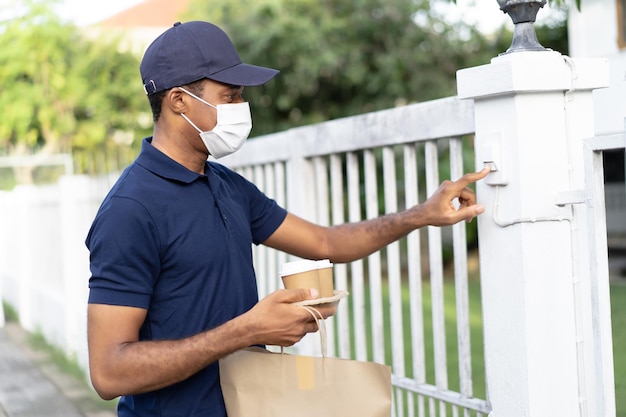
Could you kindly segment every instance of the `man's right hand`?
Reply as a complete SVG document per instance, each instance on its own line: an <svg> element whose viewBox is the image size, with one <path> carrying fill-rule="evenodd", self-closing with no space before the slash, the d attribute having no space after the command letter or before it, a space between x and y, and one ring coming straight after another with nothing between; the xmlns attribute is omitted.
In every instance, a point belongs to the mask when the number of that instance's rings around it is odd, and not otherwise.
<svg viewBox="0 0 626 417"><path fill-rule="evenodd" d="M276 291L261 300L250 310L240 317L246 320L256 344L283 346L290 346L298 342L308 333L317 332L318 326L313 316L303 308L292 303L317 298L317 291L313 289L285 289ZM328 304L320 306L314 306L320 313L324 319L336 314L336 305Z"/></svg>
<svg viewBox="0 0 626 417"><path fill-rule="evenodd" d="M217 327L183 339L139 341L139 330L146 317L146 309L100 304L88 304L88 338L90 362L90 375L95 389L102 398L109 400L121 395L138 394L156 390L184 380L227 354L254 344L289 346L297 342L307 333L317 331L317 325L312 315L303 308L291 303L316 297L308 290L279 290L260 301L249 311ZM335 314L336 307L318 308L324 318Z"/></svg>

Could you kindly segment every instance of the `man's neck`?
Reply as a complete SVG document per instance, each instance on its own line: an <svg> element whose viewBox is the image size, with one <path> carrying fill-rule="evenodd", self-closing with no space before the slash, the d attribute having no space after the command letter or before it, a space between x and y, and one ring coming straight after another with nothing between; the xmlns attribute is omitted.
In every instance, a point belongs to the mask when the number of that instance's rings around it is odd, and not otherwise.
<svg viewBox="0 0 626 417"><path fill-rule="evenodd" d="M164 132L160 132L155 128L152 141L152 145L170 158L192 171L201 174L205 173L207 154L203 154L201 150L193 147L185 137L175 137L172 135L165 136Z"/></svg>

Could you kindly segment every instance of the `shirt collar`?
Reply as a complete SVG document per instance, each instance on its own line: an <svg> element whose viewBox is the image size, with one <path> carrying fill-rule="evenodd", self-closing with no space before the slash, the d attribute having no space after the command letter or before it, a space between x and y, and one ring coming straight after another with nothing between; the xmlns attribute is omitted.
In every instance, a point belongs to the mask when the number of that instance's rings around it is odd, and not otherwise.
<svg viewBox="0 0 626 417"><path fill-rule="evenodd" d="M185 183L191 183L204 175L192 171L183 166L160 151L151 144L152 137L143 138L141 151L136 161L137 164L147 169L157 175L165 178ZM208 172L209 168L207 165L204 172Z"/></svg>

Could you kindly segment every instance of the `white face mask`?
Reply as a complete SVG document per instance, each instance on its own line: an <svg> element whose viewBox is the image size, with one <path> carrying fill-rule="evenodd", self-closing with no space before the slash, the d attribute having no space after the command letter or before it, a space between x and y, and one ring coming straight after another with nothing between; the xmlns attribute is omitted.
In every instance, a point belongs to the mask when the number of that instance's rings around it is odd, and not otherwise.
<svg viewBox="0 0 626 417"><path fill-rule="evenodd" d="M210 155L217 159L233 153L242 147L248 136L252 127L252 123L249 102L213 105L181 87L177 87L181 90L205 104L217 110L217 125L210 131L203 131L196 126L184 113L180 113L182 117L197 130Z"/></svg>

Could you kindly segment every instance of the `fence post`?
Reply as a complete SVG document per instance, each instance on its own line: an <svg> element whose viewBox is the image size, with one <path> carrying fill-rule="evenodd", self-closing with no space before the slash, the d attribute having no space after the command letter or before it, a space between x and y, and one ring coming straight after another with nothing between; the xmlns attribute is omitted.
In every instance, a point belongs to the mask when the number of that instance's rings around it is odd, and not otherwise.
<svg viewBox="0 0 626 417"><path fill-rule="evenodd" d="M593 114L592 89L608 86L608 66L606 60L571 59L553 51L512 53L495 58L487 65L462 70L457 73L459 97L475 100L476 162L478 169L489 163L495 171L477 185L478 199L487 209L478 222L486 365L489 399L495 416L523 415L529 417L615 415L612 372L604 373L604 390L600 395L592 388L598 373L593 371L593 363L600 351L589 348L593 343L590 328L596 320L610 321L610 317L592 317L588 302L589 268L586 234L585 207L572 204L584 202L584 187L582 138L593 136Z"/></svg>

